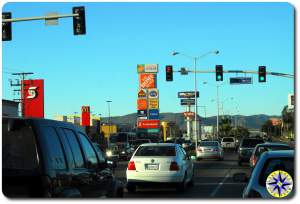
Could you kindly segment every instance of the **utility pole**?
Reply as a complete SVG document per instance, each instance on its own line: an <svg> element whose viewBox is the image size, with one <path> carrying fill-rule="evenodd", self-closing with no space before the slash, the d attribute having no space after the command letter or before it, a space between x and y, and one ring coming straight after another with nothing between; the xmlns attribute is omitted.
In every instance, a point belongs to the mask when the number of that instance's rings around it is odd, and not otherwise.
<svg viewBox="0 0 300 204"><path fill-rule="evenodd" d="M16 86L21 88L13 91L17 91L22 93L20 95L20 99L13 99L16 101L20 101L21 105L21 116L24 117L25 111L25 107L26 109L24 102L25 97L25 93L26 89L24 88L29 84L25 84L24 81L27 75L31 75L35 73L32 72L23 72L19 73L12 73L12 75L20 76L21 78L21 83L19 82L15 84L14 85L11 81L10 86Z"/></svg>

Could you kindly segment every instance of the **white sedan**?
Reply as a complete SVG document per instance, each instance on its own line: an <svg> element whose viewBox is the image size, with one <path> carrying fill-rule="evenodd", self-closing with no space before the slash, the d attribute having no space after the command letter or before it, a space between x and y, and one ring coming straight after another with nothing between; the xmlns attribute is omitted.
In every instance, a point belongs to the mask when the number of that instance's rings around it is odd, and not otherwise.
<svg viewBox="0 0 300 204"><path fill-rule="evenodd" d="M129 192L136 192L136 186L142 186L153 185L158 184L158 186L162 186L162 184L167 184L167 186L173 186L177 188L177 190L183 192L188 184L192 185L193 183L194 170L193 162L180 145L171 143L149 143L140 145L138 149L134 153L128 164L126 173L127 179L127 188Z"/></svg>

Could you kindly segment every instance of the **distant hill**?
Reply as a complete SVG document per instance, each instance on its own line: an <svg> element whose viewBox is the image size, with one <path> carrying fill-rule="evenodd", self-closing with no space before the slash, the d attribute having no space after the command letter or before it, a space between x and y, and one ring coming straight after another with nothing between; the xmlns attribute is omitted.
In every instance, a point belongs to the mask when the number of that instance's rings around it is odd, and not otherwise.
<svg viewBox="0 0 300 204"><path fill-rule="evenodd" d="M250 129L260 129L260 128L264 122L268 120L270 118L280 118L280 116L272 116L261 114L257 115L253 115L247 116L240 115L226 116L227 117L231 117L232 120L235 125L235 120L237 124L238 125L242 125ZM186 123L184 120L183 114L181 113L160 113L160 120L167 121L173 121L177 123L182 130L186 129ZM123 116L111 117L111 120L113 123L120 124L133 127L136 124L137 114L135 113L126 115ZM202 124L207 125L215 125L216 123L216 116L211 116L213 117L208 117L206 118L200 117L200 120ZM103 122L107 122L109 118L105 117L107 118L102 118ZM219 116L220 120L222 116Z"/></svg>

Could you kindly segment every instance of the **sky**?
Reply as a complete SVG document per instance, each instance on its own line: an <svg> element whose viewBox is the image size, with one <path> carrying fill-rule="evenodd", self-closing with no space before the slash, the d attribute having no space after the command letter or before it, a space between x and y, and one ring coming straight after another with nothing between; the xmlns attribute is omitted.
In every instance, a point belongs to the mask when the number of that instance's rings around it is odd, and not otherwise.
<svg viewBox="0 0 300 204"><path fill-rule="evenodd" d="M160 112L182 112L186 109L180 105L180 101L177 97L177 91L194 91L194 74L185 76L174 72L174 82L165 82L165 65L173 65L174 71L184 67L194 69L193 61L183 55L172 56L170 52L175 51L192 56L200 56L212 50L220 50L218 55L211 54L199 59L197 65L197 70L214 70L216 64L223 65L223 70L248 70L257 71L259 65L265 65L268 71L294 74L294 7L287 3L171 3L104 3L100 2L86 3L53 3L5 3L2 12L12 12L13 18L42 16L50 12L57 12L61 14L71 14L73 6L85 6L86 24L86 35L78 36L73 35L72 18L59 19L59 26L45 26L44 20L12 23L13 41L2 42L2 98L10 100L17 97L13 95L13 89L9 84L9 79L18 79L10 73L17 72L34 72L30 79L45 79L45 118L52 118L56 115L66 115L81 111L81 106L89 105L93 113L108 116L107 100L111 100L111 115L116 116L135 113L138 88L137 64L159 64L159 72L157 78ZM294 79L267 75L267 83L258 83L258 74L224 74L224 81L219 84L220 100L225 114L235 114L250 115L257 114L280 115L283 108L287 103L289 93L294 93ZM217 115L215 73L197 74L197 85L200 95L198 101L200 116L208 116ZM229 77L253 77L253 85L229 85Z"/></svg>

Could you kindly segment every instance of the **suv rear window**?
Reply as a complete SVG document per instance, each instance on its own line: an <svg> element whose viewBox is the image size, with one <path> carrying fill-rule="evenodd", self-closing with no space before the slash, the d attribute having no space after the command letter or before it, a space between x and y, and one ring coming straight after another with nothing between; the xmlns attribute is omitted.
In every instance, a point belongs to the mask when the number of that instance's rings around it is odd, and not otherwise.
<svg viewBox="0 0 300 204"><path fill-rule="evenodd" d="M222 142L234 142L234 139L232 138L223 138Z"/></svg>
<svg viewBox="0 0 300 204"><path fill-rule="evenodd" d="M259 184L262 186L266 186L266 181L268 176L273 172L277 170L281 170L286 172L289 173L293 180L294 180L294 159L292 158L271 158L273 159L268 159L265 163L260 175L259 176Z"/></svg>
<svg viewBox="0 0 300 204"><path fill-rule="evenodd" d="M265 142L261 139L244 139L242 142L241 147L247 147L252 148L256 146L258 144L263 143Z"/></svg>
<svg viewBox="0 0 300 204"><path fill-rule="evenodd" d="M176 156L175 146L141 146L137 151L135 155L136 156Z"/></svg>
<svg viewBox="0 0 300 204"><path fill-rule="evenodd" d="M2 169L13 169L32 170L38 166L37 157L37 150L35 137L31 126L28 121L23 120L11 119L3 119L2 124Z"/></svg>

